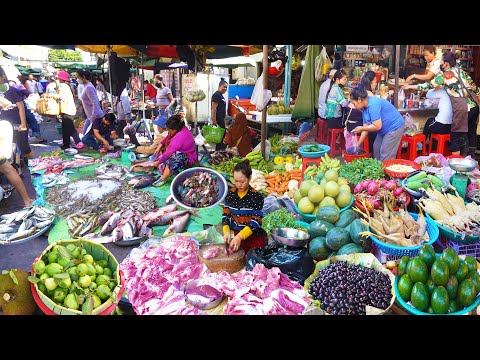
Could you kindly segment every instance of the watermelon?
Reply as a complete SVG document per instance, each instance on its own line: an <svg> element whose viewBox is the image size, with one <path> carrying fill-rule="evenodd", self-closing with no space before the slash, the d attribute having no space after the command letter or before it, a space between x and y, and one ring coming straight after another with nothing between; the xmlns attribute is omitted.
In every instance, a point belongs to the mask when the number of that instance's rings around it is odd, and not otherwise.
<svg viewBox="0 0 480 360"><path fill-rule="evenodd" d="M326 221L322 220L317 220L309 224L310 225L308 231L310 237L315 238L321 236L326 236L327 232L334 228L334 225Z"/></svg>
<svg viewBox="0 0 480 360"><path fill-rule="evenodd" d="M362 247L361 246L354 243L347 243L347 244L343 246L338 250L337 255L345 255L355 253L362 253L364 252Z"/></svg>
<svg viewBox="0 0 480 360"><path fill-rule="evenodd" d="M360 219L356 219L351 222L351 223L348 228L350 236L353 242L361 246L361 242L362 238L360 234L361 232L366 231L369 229L363 224L362 223Z"/></svg>
<svg viewBox="0 0 480 360"><path fill-rule="evenodd" d="M316 237L309 242L308 249L309 253L315 261L321 261L327 259L329 254L331 253L331 249L326 246L326 238L324 237Z"/></svg>
<svg viewBox="0 0 480 360"><path fill-rule="evenodd" d="M339 228L335 227L328 232L326 236L326 243L329 248L333 250L338 250L343 246L351 242L351 238L348 232L343 228Z"/></svg>
<svg viewBox="0 0 480 360"><path fill-rule="evenodd" d="M340 212L339 211L336 207L332 206L323 206L325 207L320 207L318 211L317 210L316 219L319 220L324 220L332 224L333 224L338 220L340 216Z"/></svg>
<svg viewBox="0 0 480 360"><path fill-rule="evenodd" d="M341 213L340 214L339 218L335 223L335 227L345 228L350 224L356 219L356 215L354 211L350 209L348 209Z"/></svg>

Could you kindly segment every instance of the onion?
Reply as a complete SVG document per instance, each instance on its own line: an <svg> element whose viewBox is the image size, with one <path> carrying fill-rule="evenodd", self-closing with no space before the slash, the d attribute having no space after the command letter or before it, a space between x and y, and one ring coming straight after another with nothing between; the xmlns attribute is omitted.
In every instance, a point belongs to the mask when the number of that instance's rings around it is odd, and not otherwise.
<svg viewBox="0 0 480 360"><path fill-rule="evenodd" d="M367 190L368 187L372 181L373 180L368 179L366 180L364 180L360 183L362 187L362 190Z"/></svg>
<svg viewBox="0 0 480 360"><path fill-rule="evenodd" d="M404 189L401 187L397 187L399 188L396 188L393 192L394 197L396 198L403 193Z"/></svg>
<svg viewBox="0 0 480 360"><path fill-rule="evenodd" d="M354 193L356 194L362 191L363 190L362 185L361 183L360 183L356 185L354 189Z"/></svg>
<svg viewBox="0 0 480 360"><path fill-rule="evenodd" d="M395 190L398 186L397 182L394 180L390 180L386 182L385 187L387 190L391 191Z"/></svg>
<svg viewBox="0 0 480 360"><path fill-rule="evenodd" d="M378 192L379 188L378 184L377 183L372 181L369 185L367 189L368 194L372 196L376 194Z"/></svg>

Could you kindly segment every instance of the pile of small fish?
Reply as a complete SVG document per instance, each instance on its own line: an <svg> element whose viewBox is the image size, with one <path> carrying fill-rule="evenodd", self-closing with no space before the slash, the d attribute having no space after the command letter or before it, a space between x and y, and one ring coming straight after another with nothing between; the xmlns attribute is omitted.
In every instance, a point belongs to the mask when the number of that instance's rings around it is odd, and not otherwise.
<svg viewBox="0 0 480 360"><path fill-rule="evenodd" d="M107 209L112 211L116 211L125 210L130 208L134 210L143 214L148 212L152 210L157 207L155 199L151 193L147 191L143 191L135 189L123 188L118 192L112 193L105 197L100 205L102 209Z"/></svg>
<svg viewBox="0 0 480 360"><path fill-rule="evenodd" d="M48 188L57 185L64 185L70 182L70 178L65 174L67 173L54 174L56 173L52 173L48 174L44 174L42 178L41 182L43 186Z"/></svg>
<svg viewBox="0 0 480 360"><path fill-rule="evenodd" d="M69 234L74 238L81 237L90 232L93 232L99 225L98 220L99 216L96 212L83 210L77 212L66 217L66 220L69 227Z"/></svg>
<svg viewBox="0 0 480 360"><path fill-rule="evenodd" d="M47 227L52 223L56 213L47 208L34 205L33 207L25 208L15 213L5 214L0 216L0 244L8 244L13 241L22 239L31 236Z"/></svg>
<svg viewBox="0 0 480 360"><path fill-rule="evenodd" d="M130 172L128 168L124 166L109 164L105 164L100 166L94 170L95 175L100 179L116 179L118 180L123 179L129 175L130 175Z"/></svg>
<svg viewBox="0 0 480 360"><path fill-rule="evenodd" d="M188 206L197 208L209 206L217 201L219 189L217 183L216 175L213 175L202 171L198 171L188 178L181 184L177 188L182 203Z"/></svg>
<svg viewBox="0 0 480 360"><path fill-rule="evenodd" d="M107 195L118 194L121 183L115 180L101 180L94 178L82 178L81 180L73 181L68 184L49 189L46 199L49 203L56 207L57 213L61 216L70 215L82 210L89 210L93 208L93 210L104 209L103 205L108 197Z"/></svg>

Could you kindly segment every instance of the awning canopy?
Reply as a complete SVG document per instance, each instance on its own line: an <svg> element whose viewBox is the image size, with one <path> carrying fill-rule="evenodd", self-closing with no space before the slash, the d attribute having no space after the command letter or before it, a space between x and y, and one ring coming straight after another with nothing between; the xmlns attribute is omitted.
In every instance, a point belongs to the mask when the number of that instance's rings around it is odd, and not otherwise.
<svg viewBox="0 0 480 360"><path fill-rule="evenodd" d="M97 63L96 61L84 62L75 62L61 61L57 61L59 62L54 62L53 65L55 68L70 69L85 69L92 70L97 68Z"/></svg>
<svg viewBox="0 0 480 360"><path fill-rule="evenodd" d="M109 46L111 47L111 51L117 53L117 55L122 56L136 56L137 54L137 50L133 48L128 45L108 45ZM79 45L74 45L78 48L84 51L92 53L100 53L104 54L107 53L107 45Z"/></svg>
<svg viewBox="0 0 480 360"><path fill-rule="evenodd" d="M238 57L233 57L218 59L207 59L206 62L208 64L219 67L234 68L242 66L245 67L252 67L256 66L256 63L254 59L250 57L246 56L236 56Z"/></svg>
<svg viewBox="0 0 480 360"><path fill-rule="evenodd" d="M132 48L141 52L149 57L157 58L161 57L178 58L178 55L176 49L176 45L128 45Z"/></svg>

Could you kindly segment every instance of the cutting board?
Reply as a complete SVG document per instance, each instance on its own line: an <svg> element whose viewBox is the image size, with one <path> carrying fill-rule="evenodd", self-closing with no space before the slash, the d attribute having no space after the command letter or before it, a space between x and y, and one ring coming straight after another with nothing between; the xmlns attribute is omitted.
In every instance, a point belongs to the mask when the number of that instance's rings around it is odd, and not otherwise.
<svg viewBox="0 0 480 360"><path fill-rule="evenodd" d="M208 267L210 271L215 272L226 271L232 273L242 270L245 266L245 253L243 248L236 252L227 256L224 244L208 244L200 247L198 257L200 262L204 263ZM207 250L218 247L220 250L217 256L213 258L207 259L203 258L203 253Z"/></svg>

